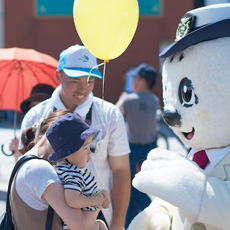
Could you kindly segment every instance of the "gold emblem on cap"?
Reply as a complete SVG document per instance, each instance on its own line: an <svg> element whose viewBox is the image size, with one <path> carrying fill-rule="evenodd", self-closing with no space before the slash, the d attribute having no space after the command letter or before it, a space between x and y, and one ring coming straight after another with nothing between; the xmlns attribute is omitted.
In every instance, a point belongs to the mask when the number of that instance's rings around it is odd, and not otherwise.
<svg viewBox="0 0 230 230"><path fill-rule="evenodd" d="M176 37L175 42L179 41L182 38L190 32L191 28L191 22L192 18L190 17L185 17L181 19L181 21L178 26L176 33Z"/></svg>
<svg viewBox="0 0 230 230"><path fill-rule="evenodd" d="M191 228L189 229L192 230L206 230L205 226L201 223L197 222L198 223L193 224Z"/></svg>

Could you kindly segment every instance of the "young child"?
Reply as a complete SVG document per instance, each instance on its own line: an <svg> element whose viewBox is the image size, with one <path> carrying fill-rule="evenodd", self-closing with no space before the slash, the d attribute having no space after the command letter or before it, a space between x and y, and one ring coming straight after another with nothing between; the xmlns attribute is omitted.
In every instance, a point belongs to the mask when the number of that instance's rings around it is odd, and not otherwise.
<svg viewBox="0 0 230 230"><path fill-rule="evenodd" d="M48 158L51 162L56 162L55 168L59 176L63 183L65 191L64 192L66 201L69 206L73 208L80 208L83 210L88 210L93 211L99 208L108 208L110 204L109 193L105 190L98 190L95 178L87 169L86 165L90 158L91 153L90 148L91 141L99 134L99 130L90 128L82 119L80 116L74 114L68 113L57 120L51 125L46 134L47 138L51 145L54 151ZM63 228L68 230L68 228L64 223Z"/></svg>

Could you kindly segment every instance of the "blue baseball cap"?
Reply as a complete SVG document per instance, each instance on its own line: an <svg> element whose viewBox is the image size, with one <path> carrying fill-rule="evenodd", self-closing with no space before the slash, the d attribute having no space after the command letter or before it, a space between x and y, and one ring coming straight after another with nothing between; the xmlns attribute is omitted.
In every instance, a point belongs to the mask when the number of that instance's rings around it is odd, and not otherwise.
<svg viewBox="0 0 230 230"><path fill-rule="evenodd" d="M183 16L178 26L176 33L176 37L175 42L170 45L164 50L159 54L160 57L165 58L173 55L178 52L183 50L192 45L198 44L198 43L215 39L223 37L230 37L230 3L224 4L215 4L208 6L195 9L188 12Z"/></svg>
<svg viewBox="0 0 230 230"><path fill-rule="evenodd" d="M77 115L71 113L67 113L55 121L49 128L46 133L46 136L52 147L54 151L48 158L50 161L55 162L60 160L74 153L80 149L84 144L88 137L92 134L93 134L93 139L95 139L99 133L100 131L96 129L90 128L87 123L85 123L81 117Z"/></svg>
<svg viewBox="0 0 230 230"><path fill-rule="evenodd" d="M95 56L94 56L89 52L85 46L81 46L77 44L72 46L61 52L59 59L58 67L58 71L64 71L64 72L68 77L75 78L86 76L91 75L89 76L96 77L102 79L102 76L98 68L97 60Z"/></svg>

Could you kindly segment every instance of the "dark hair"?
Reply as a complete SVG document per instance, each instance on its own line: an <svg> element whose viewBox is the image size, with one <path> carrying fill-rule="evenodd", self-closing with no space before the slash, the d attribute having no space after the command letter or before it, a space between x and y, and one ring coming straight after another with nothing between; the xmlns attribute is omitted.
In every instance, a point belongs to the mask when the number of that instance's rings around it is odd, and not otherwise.
<svg viewBox="0 0 230 230"><path fill-rule="evenodd" d="M45 120L41 119L32 126L29 127L24 130L21 136L21 141L24 147L24 149L20 152L24 153L28 151L32 148L34 147L34 146L46 132L51 124L51 123L55 121L59 118L68 113L73 113L73 111L66 109L67 110L59 109L50 114ZM35 135L38 127L39 131L35 141Z"/></svg>
<svg viewBox="0 0 230 230"><path fill-rule="evenodd" d="M146 82L147 87L150 91L152 89L155 84L156 80L154 79L155 80L151 79L148 79L143 77L139 75L140 77L141 78L145 80Z"/></svg>
<svg viewBox="0 0 230 230"><path fill-rule="evenodd" d="M157 76L157 72L155 68L153 66L143 63L139 65L136 69L136 75L139 75L139 77L145 80L147 85L148 89L151 90L155 84Z"/></svg>

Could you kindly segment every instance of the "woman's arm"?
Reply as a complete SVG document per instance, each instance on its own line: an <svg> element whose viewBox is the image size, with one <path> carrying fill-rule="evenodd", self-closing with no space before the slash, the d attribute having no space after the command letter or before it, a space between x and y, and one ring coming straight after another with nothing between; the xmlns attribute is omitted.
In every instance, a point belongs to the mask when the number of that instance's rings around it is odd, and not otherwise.
<svg viewBox="0 0 230 230"><path fill-rule="evenodd" d="M64 193L64 189L62 184L60 183L51 183L46 189L43 194L44 199L48 202L48 203L55 211L59 216L67 225L71 230L86 230L90 228L94 223L100 210L100 209L93 211L84 212L79 209L75 209L68 206L65 200Z"/></svg>

